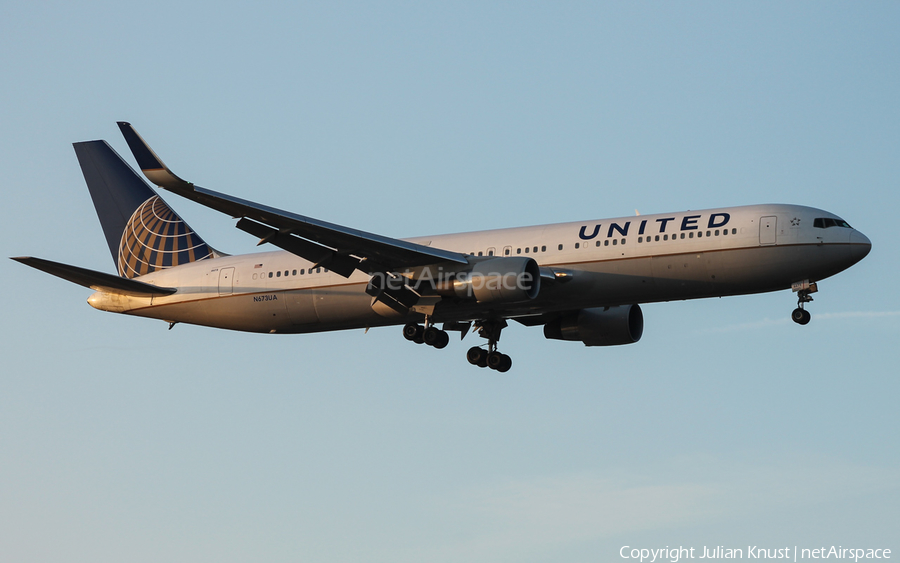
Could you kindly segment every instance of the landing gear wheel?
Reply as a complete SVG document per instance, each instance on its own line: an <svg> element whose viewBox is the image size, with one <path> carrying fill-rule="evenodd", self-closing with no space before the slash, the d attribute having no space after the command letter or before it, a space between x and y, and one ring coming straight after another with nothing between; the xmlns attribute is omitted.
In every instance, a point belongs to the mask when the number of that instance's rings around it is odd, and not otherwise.
<svg viewBox="0 0 900 563"><path fill-rule="evenodd" d="M418 335L422 329L418 324L413 323L409 323L404 326L403 331L403 337L410 341L415 341L417 333Z"/></svg>
<svg viewBox="0 0 900 563"><path fill-rule="evenodd" d="M488 340L487 349L482 348L477 346L470 349L467 354L467 359L471 364L483 367L488 367L501 373L509 370L512 365L512 361L510 357L498 351L497 344L500 338L500 331L507 326L507 322L503 319L489 319L474 322L480 336Z"/></svg>
<svg viewBox="0 0 900 563"><path fill-rule="evenodd" d="M466 354L467 360L470 364L479 366L480 367L487 367L487 358L488 354L487 351L482 348L476 346L469 349Z"/></svg>
<svg viewBox="0 0 900 563"><path fill-rule="evenodd" d="M801 325L805 325L809 323L811 319L810 313L804 309L798 307L792 312L791 317L794 322Z"/></svg>
<svg viewBox="0 0 900 563"><path fill-rule="evenodd" d="M445 331L440 330L433 326L431 326L424 330L423 337L424 343L439 349L445 347L449 341L449 337Z"/></svg>
<svg viewBox="0 0 900 563"><path fill-rule="evenodd" d="M503 361L503 354L497 351L492 351L487 356L487 366L492 369L497 370L501 365Z"/></svg>
<svg viewBox="0 0 900 563"><path fill-rule="evenodd" d="M449 334L445 331L441 330L439 333L439 337L437 341L433 345L436 349L441 349L445 347L449 344L450 339Z"/></svg>
<svg viewBox="0 0 900 563"><path fill-rule="evenodd" d="M488 367L502 373L508 371L512 365L512 361L510 357L497 351L495 351L488 354L486 358L486 363Z"/></svg>

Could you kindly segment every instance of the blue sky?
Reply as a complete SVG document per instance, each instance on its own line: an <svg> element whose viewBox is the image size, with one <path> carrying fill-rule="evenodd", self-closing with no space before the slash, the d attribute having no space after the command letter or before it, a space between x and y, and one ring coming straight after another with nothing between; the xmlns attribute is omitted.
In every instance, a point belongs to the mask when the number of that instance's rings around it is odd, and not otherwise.
<svg viewBox="0 0 900 563"><path fill-rule="evenodd" d="M819 284L810 325L799 328L787 318L796 301L791 292L644 306L645 336L635 345L603 349L545 340L539 330L512 325L501 342L516 364L507 375L470 368L463 358L472 336L441 351L412 345L394 328L299 336L241 334L100 313L84 303L90 292L7 260L0 262L4 290L0 390L0 559L7 561L613 561L622 546L900 547L900 415L897 410L900 304L892 286L900 271L894 245L900 174L900 7L895 3L455 3L123 3L8 3L0 9L0 157L3 256L33 255L109 272L115 271L70 143L102 137L131 159L114 121L129 120L179 175L207 187L341 224L397 237L765 202L802 203L836 212L873 239L873 252L854 268ZM252 252L256 240L233 228L234 221L169 194L164 197L211 244L229 253Z"/></svg>

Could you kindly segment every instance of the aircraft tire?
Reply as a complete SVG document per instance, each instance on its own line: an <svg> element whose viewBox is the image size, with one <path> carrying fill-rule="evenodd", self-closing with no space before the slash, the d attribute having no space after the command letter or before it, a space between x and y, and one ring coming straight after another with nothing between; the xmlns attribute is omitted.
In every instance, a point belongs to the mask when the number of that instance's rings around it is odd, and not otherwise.
<svg viewBox="0 0 900 563"><path fill-rule="evenodd" d="M499 369L503 362L503 355L499 352L495 351L487 354L487 366L492 369L497 370Z"/></svg>
<svg viewBox="0 0 900 563"><path fill-rule="evenodd" d="M410 341L414 341L417 333L420 327L414 323L407 323L403 328L403 337Z"/></svg>
<svg viewBox="0 0 900 563"><path fill-rule="evenodd" d="M436 349L441 349L447 346L450 339L448 333L442 330L438 334L438 339L433 345Z"/></svg>
<svg viewBox="0 0 900 563"><path fill-rule="evenodd" d="M475 365L482 367L486 366L487 354L485 350L481 348L476 346L469 349L466 354L467 360L470 364ZM484 366L479 365L484 361Z"/></svg>
<svg viewBox="0 0 900 563"><path fill-rule="evenodd" d="M424 343L439 349L445 347L449 341L449 337L446 332L432 326L424 330L423 337Z"/></svg>
<svg viewBox="0 0 900 563"><path fill-rule="evenodd" d="M801 325L805 325L809 323L811 319L811 316L809 312L805 310L798 307L792 312L791 317L794 322Z"/></svg>

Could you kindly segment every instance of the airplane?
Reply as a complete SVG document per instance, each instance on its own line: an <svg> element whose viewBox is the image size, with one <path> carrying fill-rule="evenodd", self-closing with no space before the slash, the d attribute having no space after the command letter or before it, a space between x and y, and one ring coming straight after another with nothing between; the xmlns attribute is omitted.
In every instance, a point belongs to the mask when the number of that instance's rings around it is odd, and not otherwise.
<svg viewBox="0 0 900 563"><path fill-rule="evenodd" d="M821 281L863 260L872 247L869 239L835 214L807 206L780 204L753 205L398 239L382 236L270 207L197 186L175 175L128 122L117 123L143 175L156 186L238 219L236 227L281 250L233 256L215 250L193 231L103 139L73 145L118 272L114 275L32 257L15 257L19 262L94 290L87 302L96 309L167 321L170 327L185 323L249 332L293 334L402 325L405 339L440 349L449 344L448 331L477 332L487 343L469 348L466 355L470 364L506 373L512 366L511 358L497 350L501 332L512 319L528 327L542 326L546 339L580 342L589 347L637 343L644 329L640 304L791 290L798 296L791 318L802 326L812 318L806 308Z"/></svg>

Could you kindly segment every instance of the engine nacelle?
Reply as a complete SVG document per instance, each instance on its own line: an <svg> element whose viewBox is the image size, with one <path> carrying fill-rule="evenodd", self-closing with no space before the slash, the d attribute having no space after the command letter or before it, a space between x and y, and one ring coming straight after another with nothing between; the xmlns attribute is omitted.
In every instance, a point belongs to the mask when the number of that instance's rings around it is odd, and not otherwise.
<svg viewBox="0 0 900 563"><path fill-rule="evenodd" d="M436 288L438 294L467 299L474 299L480 303L514 303L534 299L540 291L540 268L534 259L525 257L501 257L477 262L471 271L458 273L452 280L445 281Z"/></svg>
<svg viewBox="0 0 900 563"><path fill-rule="evenodd" d="M544 334L546 338L573 341L581 341L587 346L605 346L629 344L639 341L642 335L643 327L643 316L640 306L632 305L603 308L590 308L564 314L561 318L544 325Z"/></svg>

